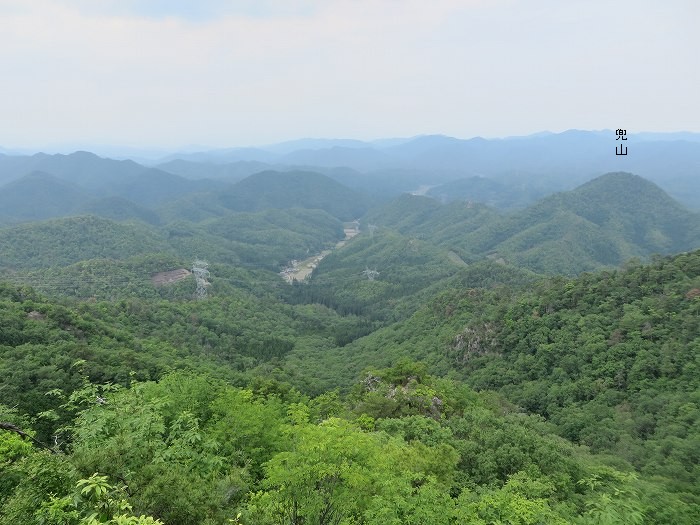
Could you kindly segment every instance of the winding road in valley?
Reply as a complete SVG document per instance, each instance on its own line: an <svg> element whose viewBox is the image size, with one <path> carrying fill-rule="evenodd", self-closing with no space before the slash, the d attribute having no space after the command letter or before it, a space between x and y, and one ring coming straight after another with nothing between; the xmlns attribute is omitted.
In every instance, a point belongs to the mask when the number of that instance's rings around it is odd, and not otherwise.
<svg viewBox="0 0 700 525"><path fill-rule="evenodd" d="M341 240L331 249L324 250L321 252L302 261L293 261L293 265L284 269L279 275L291 285L295 280L301 282L308 278L323 258L338 249L342 247L352 238L359 234L359 230L356 226L351 228L344 228L345 238Z"/></svg>

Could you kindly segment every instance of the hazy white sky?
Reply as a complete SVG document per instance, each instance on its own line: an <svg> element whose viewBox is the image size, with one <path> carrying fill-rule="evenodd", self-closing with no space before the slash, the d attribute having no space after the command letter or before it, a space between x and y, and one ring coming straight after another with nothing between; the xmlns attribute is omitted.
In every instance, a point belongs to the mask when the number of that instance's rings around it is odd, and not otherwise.
<svg viewBox="0 0 700 525"><path fill-rule="evenodd" d="M253 0L0 0L0 147L33 147L51 144L106 144L175 147L194 143L216 147L262 144L302 137L373 138L438 133L459 137L520 135L545 130L625 128L631 131L700 131L700 2L691 0Z"/></svg>

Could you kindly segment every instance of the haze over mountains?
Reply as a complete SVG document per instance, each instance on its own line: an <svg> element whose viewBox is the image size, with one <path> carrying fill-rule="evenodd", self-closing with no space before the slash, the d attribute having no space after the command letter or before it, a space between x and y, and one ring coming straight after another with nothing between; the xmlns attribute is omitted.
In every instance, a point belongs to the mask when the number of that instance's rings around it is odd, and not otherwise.
<svg viewBox="0 0 700 525"><path fill-rule="evenodd" d="M627 156L616 156L614 135L608 132L570 132L493 140L480 139L462 140L441 136L366 142L347 140L299 140L258 149L246 148L178 155L155 166L145 166L130 160L114 160L87 153L21 156L0 155L0 223L10 224L78 215L97 215L114 221L135 221L154 228L158 237L173 238L169 231L189 231L188 236L202 239L212 235L214 221L242 212L258 214L267 210L296 208L320 210L342 222L361 218L369 211L365 221L404 235L425 240L471 262L487 258L542 273L576 273L604 266L615 266L632 257L689 250L699 245L698 214L691 211L700 205L700 140L693 134L629 136ZM301 256L313 247L301 243L297 249L282 249L285 257ZM632 166L634 175L609 168L618 165ZM230 243L242 240L229 237L218 249ZM189 241L187 257L197 251ZM408 189L426 196L408 196Z"/></svg>
<svg viewBox="0 0 700 525"><path fill-rule="evenodd" d="M45 261L55 263L66 258L53 250L73 253L74 263L85 258L102 257L119 258L158 251L191 258L205 252L213 262L241 263L278 270L286 261L320 250L324 244L342 238L342 222L362 217L363 230L394 231L404 239L425 242L431 247L466 263L488 260L545 274L575 274L603 267L616 267L631 258L688 251L700 246L700 215L685 208L656 185L640 177L623 172L605 174L571 191L553 194L521 210L505 213L483 204L466 201L443 203L430 197L404 194L383 204L372 204L373 200L319 173L263 171L215 192L199 192L171 197L164 206L148 208L120 196L96 198L70 183L48 174L33 173L7 184L0 192L3 213L9 222L27 223L0 229L0 243L3 247L0 263L8 269L18 268L13 261ZM101 216L97 224L68 218L62 221L26 222L74 215ZM91 247L131 245L131 250L110 249L82 254L80 245ZM411 266L408 262L385 257L385 265ZM157 243L137 241L136 231L146 233ZM78 235L82 243L55 244L57 239L72 239ZM379 246L368 246L365 265L377 259L370 254ZM158 195L146 195L150 202L162 202ZM134 233L117 233L125 229L134 229ZM154 191L157 185L141 185ZM91 223L92 235L84 227ZM39 260L29 254L41 254Z"/></svg>
<svg viewBox="0 0 700 525"><path fill-rule="evenodd" d="M331 253L315 268L305 295L345 312L362 311L379 319L404 315L438 290L460 283L483 282L469 276L483 272L512 283L544 274L572 275L601 268L615 268L631 258L693 250L700 246L700 151L698 134L646 134L629 136L627 156L615 156L614 132L569 132L492 140L462 140L441 136L373 141L303 139L261 148L241 148L174 155L152 165L100 157L87 151L68 154L0 155L0 252L0 266L20 280L51 291L51 283L61 282L61 294L119 294L120 278L109 277L141 267L154 271L167 269L150 260L185 266L199 256L214 264L233 265L246 272L271 272L255 282L276 287L282 283L276 273L296 259L301 260L328 249L343 238L343 224L358 218L362 234L337 253ZM367 287L357 280L370 268L379 272L380 279L361 297L344 289L347 283ZM81 275L87 285L71 289L64 284ZM50 268L50 279L34 273ZM94 271L103 277L92 285Z"/></svg>
<svg viewBox="0 0 700 525"><path fill-rule="evenodd" d="M511 523L627 523L634 512L651 524L696 524L700 518L698 374L700 275L700 141L684 135L630 137L628 157L616 157L610 133L571 132L510 139L465 141L439 136L387 141L303 140L273 146L178 155L151 165L78 152L67 155L0 155L0 322L0 462L14 473L0 484L0 522L26 523L53 504L71 508L76 498L55 499L97 471L128 481L135 511L189 525L214 508L211 523L222 523L241 513L247 523L278 523L279 504L264 499L277 490L266 480L278 460L281 484L290 482L289 453L323 476L299 475L301 491L314 497L322 486L342 484L356 523L385 523L386 513L369 522L363 506L381 492L399 486L397 523L414 523L416 513L436 507L423 524L492 523L495 505ZM61 476L61 487L35 488L32 462L58 461L50 479ZM44 454L6 430L35 427L38 443L58 442L62 454ZM355 456L379 445L395 451L395 462ZM376 483L378 473L392 473L414 448L415 457L395 480ZM319 506L302 502L299 507L310 523ZM197 499L182 507L172 504L172 493ZM64 446L56 437L66 428L75 429ZM72 400L84 395L89 408L73 407ZM346 467L368 461L346 480Z"/></svg>
<svg viewBox="0 0 700 525"><path fill-rule="evenodd" d="M444 136L429 136L368 142L340 140L301 140L261 149L237 149L178 155L180 159L205 161L217 163L256 162L285 166L310 166L325 168L345 167L363 173L373 173L376 180L355 181L363 188L380 187L390 178L387 172L399 170L404 173L390 186L393 191L409 191L424 184L431 185L478 176L492 178L509 186L514 184L533 198L555 190L570 189L600 174L615 171L632 172L655 182L686 205L700 209L697 183L700 166L700 134L688 133L660 134L630 134L627 143L630 154L626 157L614 155L616 145L614 131L597 132L572 130L558 134L544 133L530 136L488 140L480 138L462 140ZM353 186L351 176L340 181Z"/></svg>
<svg viewBox="0 0 700 525"><path fill-rule="evenodd" d="M196 192L218 190L212 180L233 182L262 171L314 171L324 174L353 189L384 197L421 189L442 200L460 199L486 203L502 209L519 209L552 192L571 189L606 172L624 171L636 174L654 182L682 204L700 210L700 133L651 133L629 134L627 143L628 156L615 156L616 141L613 131L582 131L572 130L558 134L544 133L523 137L462 140L444 136L425 136L408 139L390 139L368 142L338 139L306 139L258 148L240 148L173 154L158 161L147 161L148 167L130 160L117 161L105 159L83 152L66 155L39 154L28 156L0 155L0 185L36 171L45 172L82 187L99 196L122 196L141 204L153 204L153 192L138 185L137 178L159 187L160 204L171 197ZM189 184L172 174L190 180Z"/></svg>

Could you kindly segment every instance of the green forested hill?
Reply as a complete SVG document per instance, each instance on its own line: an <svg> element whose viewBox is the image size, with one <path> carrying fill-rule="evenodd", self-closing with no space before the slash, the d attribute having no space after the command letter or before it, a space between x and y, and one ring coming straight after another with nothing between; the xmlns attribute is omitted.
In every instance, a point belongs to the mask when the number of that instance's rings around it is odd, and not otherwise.
<svg viewBox="0 0 700 525"><path fill-rule="evenodd" d="M292 259L303 258L332 245L343 237L342 222L322 210L296 209L271 209L252 213L230 213L223 217L196 224L185 222L172 223L163 228L169 243L178 254L190 258L204 258L210 261L278 271Z"/></svg>
<svg viewBox="0 0 700 525"><path fill-rule="evenodd" d="M270 208L291 208L296 207L314 209L321 209L342 220L352 220L364 214L367 209L367 201L366 197L319 173L301 171L287 172L265 171L250 176L234 184L231 189L220 194L220 201L228 208L238 211L255 211Z"/></svg>
<svg viewBox="0 0 700 525"><path fill-rule="evenodd" d="M63 266L87 259L100 258L122 259L133 255L163 251L168 248L162 237L144 224L124 224L93 216L80 216L35 223L30 223L9 228L0 229L0 266L9 269L37 268L53 266Z"/></svg>
<svg viewBox="0 0 700 525"><path fill-rule="evenodd" d="M439 291L456 286L489 286L497 283L520 284L531 279L535 276L530 272L487 261L478 264L468 265L455 254L419 238L400 235L391 230L379 229L371 235L363 234L350 241L347 246L330 254L322 260L308 283L296 287L292 296L293 300L320 302L342 312L360 313L372 319L385 322L404 318ZM370 281L366 271L375 271L379 273Z"/></svg>
<svg viewBox="0 0 700 525"><path fill-rule="evenodd" d="M97 509L108 517L147 514L171 524L240 522L278 524L280 512L293 512L303 520L321 522L326 514L368 525L381 523L486 524L497 522L531 524L602 523L695 524L700 516L696 478L698 439L697 376L692 357L700 329L693 322L700 294L700 252L620 272L546 281L528 291L463 289L442 294L409 320L347 345L340 354L331 352L334 332L352 320L315 305L283 306L271 297L258 299L233 289L208 301L186 302L135 299L60 306L23 289L0 286L0 347L4 406L0 406L0 456L5 474L0 483L0 520L15 523L78 523ZM296 372L285 363L300 353L337 356L323 365L350 378L346 397L332 391L311 397L277 380ZM54 455L13 431L35 429L37 440L62 452ZM406 356L421 357L453 378L440 379ZM568 442L557 433L608 454L597 456ZM364 372L356 375L345 364L359 359ZM461 376L483 392L478 393L458 380Z"/></svg>
<svg viewBox="0 0 700 525"><path fill-rule="evenodd" d="M300 292L308 294L308 299L332 305L342 311L368 312L373 311L376 316L401 316L399 302L404 301L414 304L418 302L413 294L456 273L458 266L449 259L447 252L417 239L405 237L389 231L376 232L373 236L363 235L356 238L345 248L329 255L322 261L309 284L299 287ZM370 281L366 273L368 269L379 273Z"/></svg>
<svg viewBox="0 0 700 525"><path fill-rule="evenodd" d="M53 176L47 173L35 171L0 187L0 222L16 222L38 220L69 215L76 212L82 203L90 199L90 195L76 186Z"/></svg>
<svg viewBox="0 0 700 525"><path fill-rule="evenodd" d="M110 196L114 195L125 198L143 206L155 207L187 195L208 192L225 190L229 185L221 182L204 179L200 180L189 180L177 175L156 169L150 169L141 174L131 178L120 179L101 191L102 195Z"/></svg>
<svg viewBox="0 0 700 525"><path fill-rule="evenodd" d="M271 209L255 213L245 213L231 214L206 224L206 230L223 238L255 245L277 247L280 243L295 244L302 246L312 253L319 250L330 242L343 237L342 223L337 219L323 210L315 209L291 208L286 210ZM289 233L292 237L288 239L282 239L283 233Z"/></svg>
<svg viewBox="0 0 700 525"><path fill-rule="evenodd" d="M250 267L276 269L293 258L299 258L332 245L343 237L342 222L323 211L298 209L278 210L273 209L254 213L229 213L224 217L199 224L182 221L158 227L139 222L122 223L96 216L82 216L29 223L0 229L0 265L12 269L63 266L85 260L99 258L124 259L137 255L146 255L159 252L169 252L191 259L196 257L209 259L213 262L241 263ZM141 214L144 219L156 219L142 209L120 200L104 202L102 213Z"/></svg>
<svg viewBox="0 0 700 525"><path fill-rule="evenodd" d="M218 218L231 213L231 210L225 207L216 196L209 193L194 193L171 201L156 208L157 213L162 219L164 223L179 222L177 221L200 222L209 219Z"/></svg>
<svg viewBox="0 0 700 525"><path fill-rule="evenodd" d="M333 251L329 250L344 236L342 218L354 218L366 204L355 193L308 173L280 181L281 174L267 173L241 182L256 191L250 211L235 211L214 194L200 193L160 205L162 224L131 201L109 199L95 204L119 220L141 215L140 221L124 222L90 216L64 218L0 228L0 265L10 283L0 285L0 523L39 525L151 524L394 525L700 524L700 250L613 269L630 256L690 249L698 239L697 219L653 185L629 174L610 174L509 216L485 206L405 196L361 218L362 232ZM205 300L194 299L194 276L162 287L151 280L157 272L190 268L194 258L210 261ZM308 282L290 286L276 273L291 259L302 259L328 249ZM603 266L612 268L572 278L543 276L547 273L574 273Z"/></svg>
<svg viewBox="0 0 700 525"><path fill-rule="evenodd" d="M82 204L79 209L80 214L87 214L94 215L118 221L140 220L146 223L153 224L158 224L162 221L157 213L145 207L139 205L122 197L106 197L104 198L92 200Z"/></svg>
<svg viewBox="0 0 700 525"><path fill-rule="evenodd" d="M14 283L30 286L38 292L55 300L68 298L112 300L131 297L148 298L191 299L195 290L194 278L190 277L183 282L165 287L154 286L152 276L160 272L183 268L190 269L193 262L170 253L161 252L147 255L136 255L122 259L98 258L80 261L66 266L54 266L16 271L6 277Z"/></svg>
<svg viewBox="0 0 700 525"><path fill-rule="evenodd" d="M432 188L426 194L444 202L458 200L484 204L502 210L522 208L530 204L547 193L542 183L536 187L524 183L516 184L510 182L503 182L489 178L476 176L454 180Z"/></svg>
<svg viewBox="0 0 700 525"><path fill-rule="evenodd" d="M618 266L631 257L647 257L654 253L665 254L694 249L700 246L700 215L684 208L651 182L627 173L611 173L593 180L572 191L553 195L521 211L507 215L498 215L482 205L455 203L440 205L423 197L403 196L390 204L368 214L368 219L376 224L398 229L402 234L423 236L444 247L455 251L465 260L487 257L501 259L516 266L528 268L539 273L573 275L598 268Z"/></svg>
<svg viewBox="0 0 700 525"><path fill-rule="evenodd" d="M363 223L387 227L409 236L413 236L450 249L459 244L462 238L479 229L493 224L497 224L501 216L495 210L484 205L461 202L452 202L444 205L433 199L420 196L404 194L398 198L382 207L371 210L363 219ZM468 259L479 252L475 250L460 250L461 257Z"/></svg>
<svg viewBox="0 0 700 525"><path fill-rule="evenodd" d="M548 272L561 267L564 273L578 273L601 265L616 266L634 256L644 257L654 253L664 254L693 249L700 246L700 215L689 212L654 184L639 177L625 173L611 173L593 180L572 191L551 196L524 211L504 219L495 225L475 232L464 240L463 245L471 247L476 244L479 251L493 251L535 270Z"/></svg>
<svg viewBox="0 0 700 525"><path fill-rule="evenodd" d="M340 361L349 381L366 366L385 366L407 357L428 362L434 371L460 378L479 390L497 390L528 412L540 414L556 425L559 434L596 451L608 453L635 466L641 473L664 477L675 492L686 493L689 502L700 496L700 397L700 379L698 359L700 352L700 251L618 271L584 275L572 281L553 277L518 293L504 287L489 291L471 288L441 294L406 320L358 340L318 364L326 370L333 359Z"/></svg>

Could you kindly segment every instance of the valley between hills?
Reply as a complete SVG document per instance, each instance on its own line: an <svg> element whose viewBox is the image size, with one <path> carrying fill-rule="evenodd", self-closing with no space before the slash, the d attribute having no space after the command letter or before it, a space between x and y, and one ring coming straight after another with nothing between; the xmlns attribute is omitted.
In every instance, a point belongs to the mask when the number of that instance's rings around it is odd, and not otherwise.
<svg viewBox="0 0 700 525"><path fill-rule="evenodd" d="M131 515L127 523L364 524L392 523L451 524L694 524L700 522L700 181L697 176L700 142L667 140L636 144L639 157L618 170L603 153L610 141L593 132L568 132L501 142L432 136L378 144L322 141L264 151L247 148L177 155L157 160L108 159L86 152L0 156L0 523L83 525L89 517Z"/></svg>

